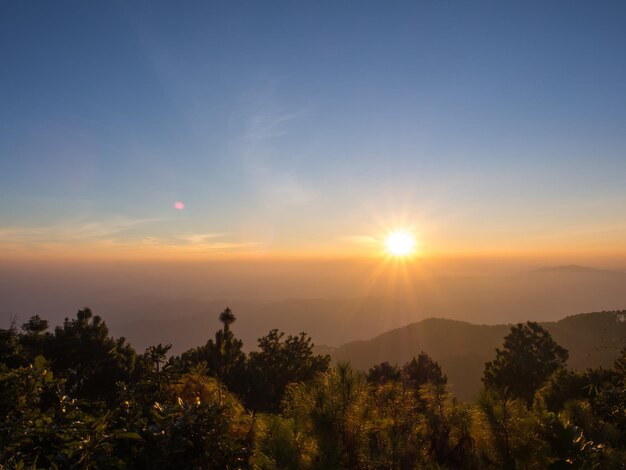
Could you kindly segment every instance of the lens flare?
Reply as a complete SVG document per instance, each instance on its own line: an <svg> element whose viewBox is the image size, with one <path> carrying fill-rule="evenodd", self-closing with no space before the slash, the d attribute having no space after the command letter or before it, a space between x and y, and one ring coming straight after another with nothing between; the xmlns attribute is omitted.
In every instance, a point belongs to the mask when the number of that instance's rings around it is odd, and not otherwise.
<svg viewBox="0 0 626 470"><path fill-rule="evenodd" d="M180 201L176 201L173 205L174 208L178 210L183 210L185 208L185 204L184 203Z"/></svg>

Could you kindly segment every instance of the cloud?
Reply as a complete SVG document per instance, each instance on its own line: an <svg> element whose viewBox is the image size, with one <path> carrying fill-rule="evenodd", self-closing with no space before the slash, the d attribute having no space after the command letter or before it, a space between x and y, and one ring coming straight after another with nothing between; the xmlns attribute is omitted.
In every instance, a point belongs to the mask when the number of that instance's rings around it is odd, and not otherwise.
<svg viewBox="0 0 626 470"><path fill-rule="evenodd" d="M281 158L281 152L276 150L276 144L279 139L288 135L291 126L295 124L308 110L304 108L296 111L283 112L279 111L271 99L250 114L246 120L246 126L238 142L239 150L244 171L249 177L251 185L257 191L260 201L267 207L271 209L302 205L317 197L317 194L295 170L287 168L286 158ZM291 157L288 162L294 162Z"/></svg>
<svg viewBox="0 0 626 470"><path fill-rule="evenodd" d="M203 244L208 242L211 240L229 235L228 233L189 233L175 236L175 239L185 242L189 244Z"/></svg>
<svg viewBox="0 0 626 470"><path fill-rule="evenodd" d="M370 245L375 244L379 242L375 237L364 235L351 235L347 236L343 236L339 239L350 244L363 245Z"/></svg>
<svg viewBox="0 0 626 470"><path fill-rule="evenodd" d="M233 241L227 239L233 237L233 234L227 233L185 233L174 236L174 240L178 246L199 251L206 252L244 250L252 249L258 246L258 242L246 241Z"/></svg>
<svg viewBox="0 0 626 470"><path fill-rule="evenodd" d="M0 227L0 238L2 245L29 245L33 246L49 244L71 244L115 238L123 232L141 225L162 220L163 219L133 219L125 217L114 217L106 219L93 220L85 219L71 219L48 226L16 226Z"/></svg>
<svg viewBox="0 0 626 470"><path fill-rule="evenodd" d="M249 120L249 124L246 132L243 137L245 141L249 141L255 145L262 141L279 137L287 134L287 124L298 119L303 114L304 110L299 112L283 113L260 113L252 116Z"/></svg>
<svg viewBox="0 0 626 470"><path fill-rule="evenodd" d="M210 233L200 232L165 235L150 233L146 234L145 224L164 221L164 219L134 219L123 217L111 217L113 218L95 220L77 219L68 220L49 226L20 226L0 227L0 249L8 251L21 250L46 251L70 250L81 248L116 250L127 251L145 248L200 252L220 252L252 249L258 244L250 241L233 241L234 234L224 233Z"/></svg>
<svg viewBox="0 0 626 470"><path fill-rule="evenodd" d="M266 206L277 208L301 205L306 203L316 198L317 194L309 188L293 175L265 170L264 179L260 187L260 195L261 199Z"/></svg>

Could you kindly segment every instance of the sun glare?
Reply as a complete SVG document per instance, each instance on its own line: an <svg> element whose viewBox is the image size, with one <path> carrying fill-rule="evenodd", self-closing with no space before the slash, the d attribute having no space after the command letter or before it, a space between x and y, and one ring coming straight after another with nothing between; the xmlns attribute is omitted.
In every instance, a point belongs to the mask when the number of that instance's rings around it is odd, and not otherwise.
<svg viewBox="0 0 626 470"><path fill-rule="evenodd" d="M394 256L408 256L414 253L416 248L416 241L414 236L408 232L396 231L388 235L385 239L385 247L388 254Z"/></svg>

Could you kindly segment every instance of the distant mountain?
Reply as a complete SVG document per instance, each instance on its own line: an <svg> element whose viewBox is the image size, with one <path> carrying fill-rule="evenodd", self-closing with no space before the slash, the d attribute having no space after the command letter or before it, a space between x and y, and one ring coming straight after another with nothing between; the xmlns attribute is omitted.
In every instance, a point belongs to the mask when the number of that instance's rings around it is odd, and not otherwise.
<svg viewBox="0 0 626 470"><path fill-rule="evenodd" d="M35 313L56 325L86 305L105 319L113 335L126 337L138 351L158 343L172 343L174 354L205 343L219 327L218 315L228 305L238 318L232 328L247 350L255 349L258 338L274 328L292 334L306 331L317 345L343 346L332 350L334 357L348 359L358 367L365 368L384 360L404 362L423 349L439 361L461 396L468 397L478 388L484 363L491 358L508 330L507 324L528 320L554 322L573 312L594 312L626 309L626 273L573 265L548 267L511 274L467 277L444 277L437 274L444 271L425 262L416 263L399 272L389 267L382 269L379 262L352 261L300 264L222 264L139 267L118 267L112 264L104 270L89 270L85 267L59 270L53 265L34 268L0 266L0 322L0 327L6 327L14 314L19 314L18 325ZM582 368L595 365L609 365L624 340L623 324L613 319L605 322L582 315L547 324L557 340L570 350L572 366ZM288 295L295 295L291 300L274 301Z"/></svg>
<svg viewBox="0 0 626 470"><path fill-rule="evenodd" d="M585 266L577 265L561 265L559 266L545 267L532 270L528 271L528 273L553 274L555 273L560 274L596 274L618 276L624 273L615 271L605 270Z"/></svg>
<svg viewBox="0 0 626 470"><path fill-rule="evenodd" d="M383 332L431 317L436 317L482 324L502 324L529 320L542 321L557 320L573 312L616 310L626 308L626 273L576 266L559 266L500 276L470 277L441 277L407 280L412 283L404 295L338 299L327 298L309 299L295 299L273 302L245 302L233 300L205 301L193 298L171 299L147 298L123 299L88 303L92 310L106 319L114 334L125 336L139 350L160 342L174 343L174 351L179 352L206 342L220 325L216 317L228 305L238 318L232 329L244 342L246 349L254 349L258 338L273 328L292 334L306 331L317 344L336 346L352 341L369 339Z"/></svg>
<svg viewBox="0 0 626 470"><path fill-rule="evenodd" d="M218 320L219 313L228 305L238 318L231 328L238 337L243 340L245 349L250 350L256 347L258 338L275 328L290 334L297 334L303 331L310 335L316 343L339 344L356 339L370 338L383 331L405 325L416 319L399 302L378 298L358 299L298 299L267 303L255 303L231 301L204 302L191 300L150 304L133 311L126 311L122 317L114 315L115 321L109 322L112 334L125 337L139 350L156 343L174 343L173 352L178 353L206 342L221 325ZM122 318L135 319L124 323ZM111 317L104 312L104 318Z"/></svg>
<svg viewBox="0 0 626 470"><path fill-rule="evenodd" d="M364 370L383 361L387 361L401 365L424 351L439 362L448 377L451 388L460 399L470 399L479 390L485 362L495 358L495 348L501 347L504 337L510 330L510 325L478 325L459 321L431 318L384 333L368 341L355 341L336 348L317 348L321 352L329 353L335 361L349 361L355 368ZM571 367L578 370L599 366L610 367L618 356L620 350L626 346L626 311L616 311L572 315L556 322L542 322L542 326L547 329L558 343L569 351L570 357L568 362Z"/></svg>
<svg viewBox="0 0 626 470"><path fill-rule="evenodd" d="M335 346L358 339L367 339L386 330L431 317L447 318L478 323L495 324L529 320L553 321L575 312L593 312L626 308L626 273L579 266L558 266L502 275L485 275L458 277L443 276L444 266L425 259L400 269L383 265L377 260L352 260L287 264L250 263L246 264L216 263L183 265L118 267L114 264L93 267L81 266L71 270L55 270L49 265L35 269L0 267L0 313L0 327L8 325L11 314L19 314L20 321L36 313L57 324L86 305L105 318L110 325L120 326L144 319L163 323L166 329L172 320L189 319L200 327L207 322L202 315L216 315L215 311L230 305L240 319L235 326L241 335L255 337L272 327L283 328L283 324L264 322L249 324L247 318L260 318L273 311L276 317L298 317L297 331L304 330L312 334L317 342ZM341 321L342 312L370 299L384 299L389 306L382 309L371 327L367 315L342 329L333 327L333 321ZM154 342L149 335L133 336L143 344ZM315 318L301 322L301 310ZM371 310L371 318L377 317L373 309L357 306L357 310ZM286 298L303 300L281 301ZM194 344L183 342L180 347Z"/></svg>

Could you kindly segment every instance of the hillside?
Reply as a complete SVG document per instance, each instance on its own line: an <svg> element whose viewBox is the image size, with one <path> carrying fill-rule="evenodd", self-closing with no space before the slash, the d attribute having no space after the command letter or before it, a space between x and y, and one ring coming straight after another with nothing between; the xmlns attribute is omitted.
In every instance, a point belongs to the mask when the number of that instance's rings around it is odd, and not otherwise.
<svg viewBox="0 0 626 470"><path fill-rule="evenodd" d="M219 313L228 305L238 318L232 328L238 338L242 339L246 350L255 349L258 338L275 328L293 335L305 330L318 344L340 344L359 338L369 338L381 332L402 326L414 320L398 303L388 299L364 298L360 299L299 299L268 303L255 303L232 301L203 302L197 301L174 302L150 305L127 313L127 318L138 318L133 321L123 324L112 323L111 329L114 334L126 337L139 350L156 343L173 343L173 352L178 353L206 342L221 325L218 320ZM149 316L141 313L150 312ZM178 308L181 304L186 308Z"/></svg>
<svg viewBox="0 0 626 470"><path fill-rule="evenodd" d="M396 296L381 292L376 296L345 298L297 298L279 301L201 300L197 298L166 299L155 297L116 300L113 296L106 301L91 301L87 304L96 312L108 319L112 330L116 335L125 336L139 350L160 342L173 342L175 352L179 352L204 343L219 326L217 316L225 306L231 306L238 320L232 328L248 350L255 347L257 338L274 328L293 334L305 331L319 344L335 346L358 340L367 340L384 332L432 317L496 325L529 320L540 321L555 321L573 312L616 310L626 307L626 273L575 266L560 266L516 273L511 275L476 277L436 277L412 280L412 293Z"/></svg>
<svg viewBox="0 0 626 470"><path fill-rule="evenodd" d="M452 389L460 399L469 399L478 391L485 362L495 357L495 348L500 347L504 337L510 330L510 325L479 325L458 321L432 318L384 333L368 341L354 341L338 348L319 348L320 351L328 352L335 361L349 361L354 367L364 370L383 361L402 364L424 351L438 361L447 375ZM558 321L541 323L561 346L565 347L570 353L569 365L574 369L583 370L589 367L610 366L617 357L620 349L626 346L626 311L616 312L601 312L573 315Z"/></svg>

